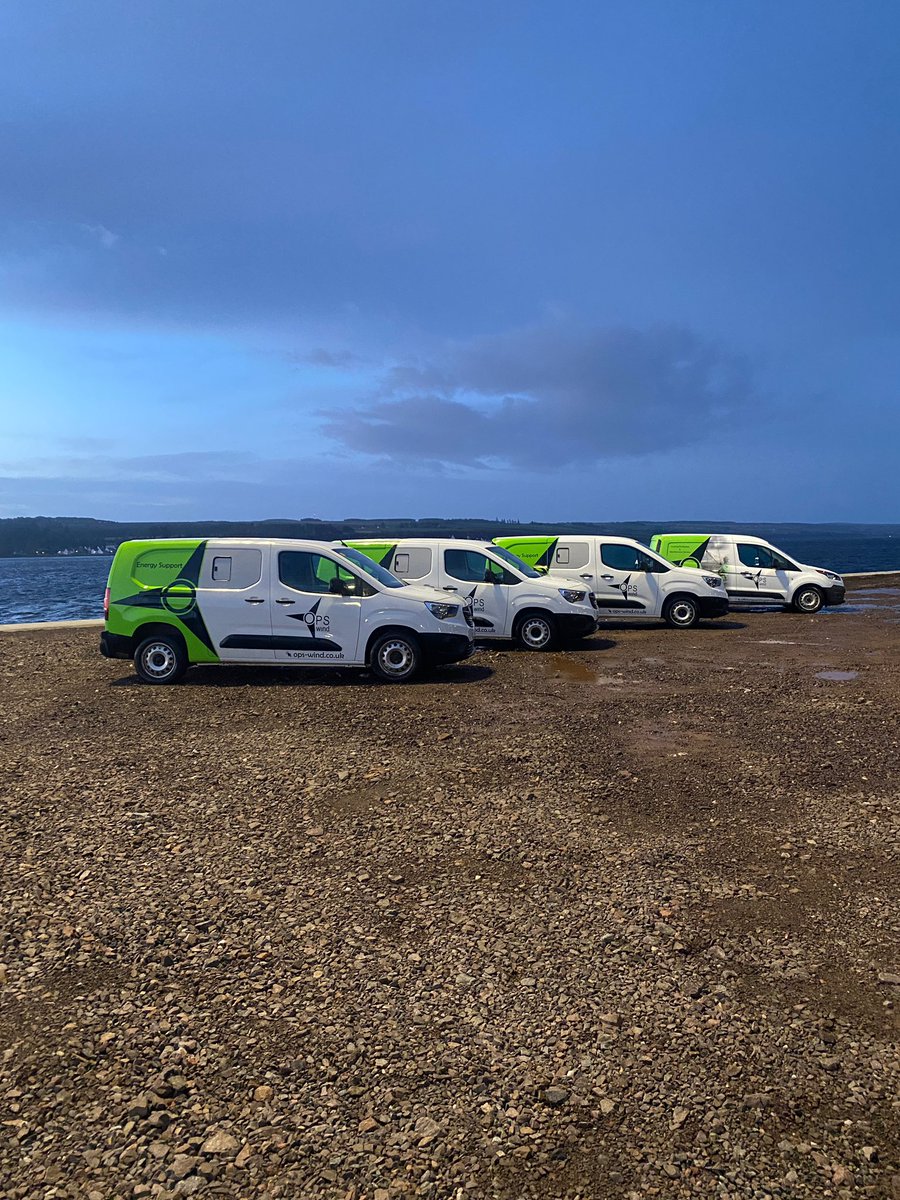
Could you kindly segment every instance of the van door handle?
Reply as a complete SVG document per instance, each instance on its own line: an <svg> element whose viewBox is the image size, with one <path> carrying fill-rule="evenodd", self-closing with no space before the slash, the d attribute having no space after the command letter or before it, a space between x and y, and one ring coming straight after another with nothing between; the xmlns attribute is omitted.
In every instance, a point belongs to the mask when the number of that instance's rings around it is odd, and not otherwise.
<svg viewBox="0 0 900 1200"><path fill-rule="evenodd" d="M292 605L296 602L294 600L287 598L280 598L275 602L280 605Z"/></svg>
<svg viewBox="0 0 900 1200"><path fill-rule="evenodd" d="M585 580L593 579L593 575L589 573L584 573L580 575L580 577Z"/></svg>
<svg viewBox="0 0 900 1200"><path fill-rule="evenodd" d="M606 581L612 581L614 578L614 576L610 574L603 574L600 578Z"/></svg>
<svg viewBox="0 0 900 1200"><path fill-rule="evenodd" d="M255 604L260 604L265 602L263 597L246 597L245 600L246 603Z"/></svg>
<svg viewBox="0 0 900 1200"><path fill-rule="evenodd" d="M454 592L458 591L458 588L454 586L446 586L442 589L449 592Z"/></svg>

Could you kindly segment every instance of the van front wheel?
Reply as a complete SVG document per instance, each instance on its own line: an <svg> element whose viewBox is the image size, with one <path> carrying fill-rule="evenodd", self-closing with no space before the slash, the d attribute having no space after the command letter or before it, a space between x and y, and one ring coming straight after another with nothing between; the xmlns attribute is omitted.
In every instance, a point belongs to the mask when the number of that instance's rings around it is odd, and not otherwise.
<svg viewBox="0 0 900 1200"><path fill-rule="evenodd" d="M664 620L670 627L684 629L695 627L699 619L699 611L696 603L690 596L677 596L667 600L664 606L662 614Z"/></svg>
<svg viewBox="0 0 900 1200"><path fill-rule="evenodd" d="M793 608L797 611L806 614L812 614L817 612L822 608L824 601L823 593L817 586L802 586L796 593L792 602Z"/></svg>
<svg viewBox="0 0 900 1200"><path fill-rule="evenodd" d="M407 682L417 674L421 667L422 655L418 641L409 633L388 633L378 639L372 647L370 658L371 669L378 679L384 682L399 683Z"/></svg>
<svg viewBox="0 0 900 1200"><path fill-rule="evenodd" d="M134 655L134 664L137 675L143 682L157 685L177 682L186 672L188 665L187 655L183 644L178 637L164 635L156 635L144 639L138 646Z"/></svg>
<svg viewBox="0 0 900 1200"><path fill-rule="evenodd" d="M556 641L556 631L554 622L549 614L535 612L526 614L518 621L515 632L515 640L520 647L528 650L543 651L552 649Z"/></svg>

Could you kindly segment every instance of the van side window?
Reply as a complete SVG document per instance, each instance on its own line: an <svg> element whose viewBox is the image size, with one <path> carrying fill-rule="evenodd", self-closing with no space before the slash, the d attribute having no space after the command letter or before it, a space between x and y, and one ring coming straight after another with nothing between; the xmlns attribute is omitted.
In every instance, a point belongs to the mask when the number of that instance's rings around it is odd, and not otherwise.
<svg viewBox="0 0 900 1200"><path fill-rule="evenodd" d="M278 571L280 583L295 590L317 594L334 594L356 596L367 596L375 594L375 590L363 580L328 557L317 553L306 551L280 551L278 555Z"/></svg>
<svg viewBox="0 0 900 1200"><path fill-rule="evenodd" d="M404 579L421 579L428 575L431 570L432 553L429 547L412 547L407 550L396 550L390 570L397 576Z"/></svg>
<svg viewBox="0 0 900 1200"><path fill-rule="evenodd" d="M794 571L799 570L799 567L793 562L780 554L773 552L772 556L773 562L773 567L775 570Z"/></svg>
<svg viewBox="0 0 900 1200"><path fill-rule="evenodd" d="M744 565L755 568L774 569L774 555L768 548L751 544L737 543L739 561Z"/></svg>
<svg viewBox="0 0 900 1200"><path fill-rule="evenodd" d="M555 558L555 563L561 566L566 566L573 569L585 567L590 563L590 547L588 542L576 541L570 541L557 547Z"/></svg>
<svg viewBox="0 0 900 1200"><path fill-rule="evenodd" d="M635 547L619 544L602 544L601 549L601 562L606 566L616 570L644 573L665 573L669 568L654 558Z"/></svg>
<svg viewBox="0 0 900 1200"><path fill-rule="evenodd" d="M461 581L474 583L491 582L512 584L520 581L498 563L475 551L462 549L445 549L444 554L444 566L448 575Z"/></svg>
<svg viewBox="0 0 900 1200"><path fill-rule="evenodd" d="M631 572L642 570L639 564L639 554L635 548L627 545L617 544L601 544L601 557L602 564L612 569Z"/></svg>
<svg viewBox="0 0 900 1200"><path fill-rule="evenodd" d="M205 558L200 577L200 587L228 590L240 590L252 587L259 583L262 575L262 553L260 549L248 547L236 547L229 549L228 554L216 554Z"/></svg>

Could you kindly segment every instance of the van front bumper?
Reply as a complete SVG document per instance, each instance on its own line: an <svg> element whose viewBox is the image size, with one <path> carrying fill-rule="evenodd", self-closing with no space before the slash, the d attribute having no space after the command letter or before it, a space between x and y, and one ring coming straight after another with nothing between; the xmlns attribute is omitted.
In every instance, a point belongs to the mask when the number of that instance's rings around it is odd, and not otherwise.
<svg viewBox="0 0 900 1200"><path fill-rule="evenodd" d="M824 602L825 606L836 606L845 603L845 586L836 584L824 590Z"/></svg>
<svg viewBox="0 0 900 1200"><path fill-rule="evenodd" d="M132 658L133 648L132 639L128 636L113 634L105 631L100 634L100 652L104 657L118 659L128 659Z"/></svg>
<svg viewBox="0 0 900 1200"><path fill-rule="evenodd" d="M594 615L579 613L555 613L553 618L561 636L565 638L576 638L588 636L596 631L598 627L598 618Z"/></svg>
<svg viewBox="0 0 900 1200"><path fill-rule="evenodd" d="M725 615L729 610L729 601L727 596L716 596L714 597L697 597L698 612L701 619L714 619Z"/></svg>
<svg viewBox="0 0 900 1200"><path fill-rule="evenodd" d="M419 633L418 637L428 660L437 663L452 663L468 658L474 651L475 647L473 638L465 634L439 633Z"/></svg>

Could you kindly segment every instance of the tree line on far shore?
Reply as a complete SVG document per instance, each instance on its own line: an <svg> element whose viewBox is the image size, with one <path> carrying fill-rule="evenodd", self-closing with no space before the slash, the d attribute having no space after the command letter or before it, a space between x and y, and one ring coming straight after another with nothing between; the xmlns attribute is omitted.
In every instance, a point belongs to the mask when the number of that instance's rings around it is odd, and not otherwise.
<svg viewBox="0 0 900 1200"><path fill-rule="evenodd" d="M603 532L647 542L654 533L670 530L756 533L785 543L794 535L810 538L832 536L838 531L846 536L900 533L900 526L851 524L825 525L794 523L737 523L718 520L688 522L669 519L655 522L606 522L602 517L590 522L560 522L528 523L499 518L350 518L339 520L322 520L314 518L243 521L118 522L74 517L18 517L0 519L0 557L27 557L112 550L123 541L134 539L187 537L238 537L305 538L329 541L365 537L460 537L489 540L498 534L585 534Z"/></svg>

